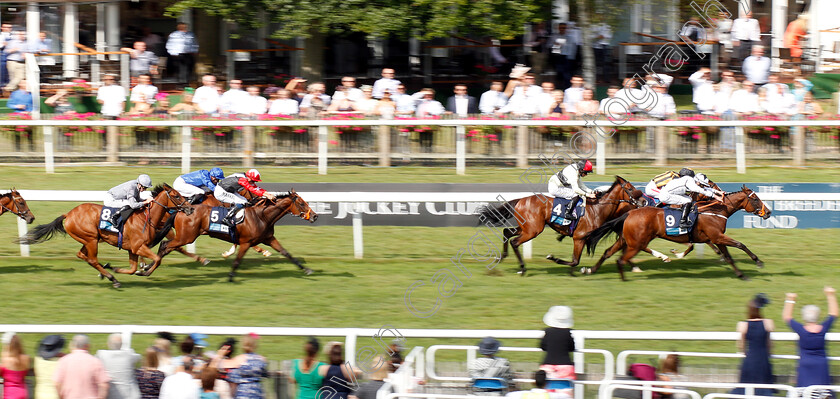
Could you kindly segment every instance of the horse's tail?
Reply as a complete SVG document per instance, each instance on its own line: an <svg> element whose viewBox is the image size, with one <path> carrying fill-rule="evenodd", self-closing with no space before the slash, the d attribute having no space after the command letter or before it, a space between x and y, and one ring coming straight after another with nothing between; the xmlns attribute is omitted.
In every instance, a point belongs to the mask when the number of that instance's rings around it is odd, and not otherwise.
<svg viewBox="0 0 840 399"><path fill-rule="evenodd" d="M157 232L152 241L148 246L150 248L155 246L162 241L162 240L168 233L172 229L174 225L177 213L172 215L165 223L161 230Z"/></svg>
<svg viewBox="0 0 840 399"><path fill-rule="evenodd" d="M588 255L593 255L597 246L598 242L610 234L615 233L619 236L621 236L624 223L630 213L625 213L625 214L615 219L609 221L584 236L584 241Z"/></svg>
<svg viewBox="0 0 840 399"><path fill-rule="evenodd" d="M17 239L15 243L31 245L32 244L39 244L51 239L56 233L66 234L63 223L67 215L61 215L51 222L46 224L38 225L31 230L24 236Z"/></svg>
<svg viewBox="0 0 840 399"><path fill-rule="evenodd" d="M495 207L488 205L478 208L477 212L479 217L479 221L478 225L487 224L496 227L506 226L506 221L514 217L514 208L520 199L516 199L507 202Z"/></svg>

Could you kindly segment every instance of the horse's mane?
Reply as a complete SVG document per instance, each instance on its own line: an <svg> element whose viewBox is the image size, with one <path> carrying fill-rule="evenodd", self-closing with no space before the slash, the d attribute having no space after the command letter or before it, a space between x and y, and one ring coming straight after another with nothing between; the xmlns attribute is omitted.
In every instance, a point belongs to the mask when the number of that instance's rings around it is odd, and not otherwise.
<svg viewBox="0 0 840 399"><path fill-rule="evenodd" d="M168 186L166 183L163 183L159 184L152 189L152 196L155 197L163 191Z"/></svg>

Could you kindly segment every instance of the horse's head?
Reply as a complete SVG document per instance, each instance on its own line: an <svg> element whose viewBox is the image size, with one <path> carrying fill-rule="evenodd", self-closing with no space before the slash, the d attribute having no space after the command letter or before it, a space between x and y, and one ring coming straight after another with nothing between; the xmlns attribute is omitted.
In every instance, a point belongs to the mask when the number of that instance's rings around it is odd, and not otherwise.
<svg viewBox="0 0 840 399"><path fill-rule="evenodd" d="M612 200L629 204L635 207L641 207L637 200L641 197L641 192L634 187L631 183L619 176L616 176L614 183L612 185L603 196Z"/></svg>
<svg viewBox="0 0 840 399"><path fill-rule="evenodd" d="M289 207L289 213L296 215L302 219L310 221L310 223L314 223L317 219L318 215L311 209L307 202L298 195L294 189L291 189L289 193L287 198L290 199L291 203Z"/></svg>
<svg viewBox="0 0 840 399"><path fill-rule="evenodd" d="M4 206L6 210L12 213L25 220L27 224L31 224L35 219L26 202L22 197L18 191L12 188L8 194L5 194L8 196L9 200L8 206Z"/></svg>
<svg viewBox="0 0 840 399"><path fill-rule="evenodd" d="M173 208L178 211L183 211L186 215L190 215L195 210L189 204L189 200L181 195L178 191L165 183L161 183L151 191L156 203L166 208Z"/></svg>
<svg viewBox="0 0 840 399"><path fill-rule="evenodd" d="M745 194L745 202L743 206L744 210L748 212L752 213L766 220L770 217L771 211L762 200L758 197L756 193L742 184L741 192Z"/></svg>

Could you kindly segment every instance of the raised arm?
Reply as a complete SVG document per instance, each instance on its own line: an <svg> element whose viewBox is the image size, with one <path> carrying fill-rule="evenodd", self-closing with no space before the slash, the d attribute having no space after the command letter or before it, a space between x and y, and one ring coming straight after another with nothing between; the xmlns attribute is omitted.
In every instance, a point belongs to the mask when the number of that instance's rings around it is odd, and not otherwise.
<svg viewBox="0 0 840 399"><path fill-rule="evenodd" d="M787 293L782 315L783 321L788 324L792 318L794 306L796 302L797 297L797 293Z"/></svg>
<svg viewBox="0 0 840 399"><path fill-rule="evenodd" d="M836 290L831 287L827 286L824 288L824 292L827 298L828 306L828 314L834 317L838 317L838 304L836 296Z"/></svg>

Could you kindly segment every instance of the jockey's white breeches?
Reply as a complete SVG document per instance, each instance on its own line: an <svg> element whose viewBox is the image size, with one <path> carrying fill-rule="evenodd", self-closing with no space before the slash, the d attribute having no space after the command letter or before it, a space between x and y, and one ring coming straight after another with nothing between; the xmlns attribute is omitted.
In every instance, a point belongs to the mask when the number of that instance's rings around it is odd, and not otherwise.
<svg viewBox="0 0 840 399"><path fill-rule="evenodd" d="M645 186L644 193L649 196L655 198L657 198L660 194L660 188L656 186L655 182L651 181Z"/></svg>
<svg viewBox="0 0 840 399"><path fill-rule="evenodd" d="M549 194L554 197L568 199L570 199L577 195L572 188L565 187L561 186L556 187L549 187Z"/></svg>
<svg viewBox="0 0 840 399"><path fill-rule="evenodd" d="M173 188L179 192L182 196L187 197L191 197L198 194L203 194L204 190L196 186L186 183L181 177L177 177L173 184Z"/></svg>
<svg viewBox="0 0 840 399"><path fill-rule="evenodd" d="M236 193L231 193L226 191L219 185L217 185L213 193L215 198L221 202L225 203L234 204L247 204L248 200L242 196Z"/></svg>
<svg viewBox="0 0 840 399"><path fill-rule="evenodd" d="M687 204L691 202L691 198L687 196L683 195L674 194L662 191L657 198L663 203L670 205L683 205Z"/></svg>
<svg viewBox="0 0 840 399"><path fill-rule="evenodd" d="M104 206L109 207L120 208L124 206L129 206L130 204L129 199L115 199L110 193L106 192L104 200Z"/></svg>

